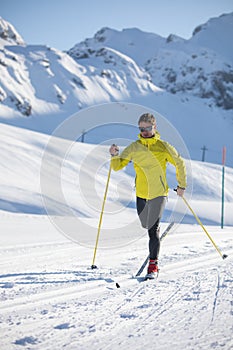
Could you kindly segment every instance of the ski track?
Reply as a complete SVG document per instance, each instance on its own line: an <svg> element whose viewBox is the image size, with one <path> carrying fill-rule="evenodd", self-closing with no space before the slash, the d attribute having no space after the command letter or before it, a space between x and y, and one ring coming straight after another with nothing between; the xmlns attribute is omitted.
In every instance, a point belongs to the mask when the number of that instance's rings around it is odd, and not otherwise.
<svg viewBox="0 0 233 350"><path fill-rule="evenodd" d="M145 337L144 346L151 346L151 340L147 343L146 341L147 337L146 335L151 332L155 333L155 331L159 333L159 327L155 327L156 322L159 318L159 324L163 316L168 317L166 315L172 313L173 309L183 301L194 303L198 302L202 293L208 288L209 291L214 291L209 298L210 309L205 316L208 324L205 331L203 331L195 337L199 341L205 338L206 331L210 328L214 321L218 300L224 297L224 292L220 292L225 289L224 282L220 283L219 271L213 269L213 277L211 280L212 286L207 285L205 278L203 278L201 273L197 273L192 277L185 277L182 284L178 282L173 286L174 290L165 298L161 299L157 302L152 301L152 311L145 314L145 317L140 316L138 320L128 311L121 314L133 324L128 325L127 334L129 333L132 338L136 335L140 335L140 337ZM188 315L184 315L175 320L171 316L170 318L173 322L170 321L168 326L172 341L170 347L174 346L175 341L172 335L177 333L179 331L190 328L190 324L192 321L192 317L185 317ZM104 349L110 349L120 347L128 348L131 344L130 341L120 341L116 342L117 337L111 334L112 342L108 342L108 345ZM199 348L199 345L195 341L191 334L190 339L193 343L193 348ZM168 348L168 343L163 348L163 344L159 344L159 349ZM125 325L122 325L121 329L116 331L123 333ZM151 289L151 281L146 287L147 291ZM159 287L160 283L158 281L156 294L160 292ZM141 345L138 346L134 344L134 349L141 349ZM177 343L175 348L184 348L179 344ZM198 310L197 316L201 311L206 311L205 308L202 310ZM129 332L131 327L132 333ZM191 307L189 311L193 311ZM157 341L157 347L159 342ZM201 346L200 349L204 349Z"/></svg>
<svg viewBox="0 0 233 350"><path fill-rule="evenodd" d="M135 258L126 270L123 261L115 276L115 269L88 270L88 257L78 269L74 257L81 251L70 243L32 245L25 248L15 247L15 260L10 259L8 253L14 256L14 248L1 250L1 267L0 284L1 288L0 325L3 336L1 340L1 349L7 350L23 348L32 349L54 349L85 350L91 347L101 350L134 348L135 350L153 346L151 338L146 336L152 333L155 340L154 346L161 350L170 348L203 350L204 349L233 349L232 335L233 331L233 293L232 258L233 254L232 239L222 240L222 246L227 248L228 258L222 267L216 252L212 250L205 251L200 255L179 255L161 268L158 280L139 283L136 279L131 278L129 271L135 268ZM67 270L61 271L54 269L57 265L68 266ZM53 246L53 259L51 264L50 250ZM136 264L140 265L142 259L137 258ZM116 289L115 282L120 284L121 288ZM186 336L183 342L181 334L185 332ZM25 272L20 271L25 265ZM206 325L203 330L203 319ZM189 252L194 248L190 247Z"/></svg>
<svg viewBox="0 0 233 350"><path fill-rule="evenodd" d="M171 292L167 294L161 294L158 301L156 294L152 299L152 305L143 305L139 307L145 308L150 307L151 311L149 313L145 313L145 315L140 316L139 320L132 320L136 324L132 327L133 331L132 335L133 337L133 333L140 334L146 338L146 334L154 331L154 325L159 318L164 314L169 313L173 305L174 304L179 302L184 296L182 292L183 288L184 288L186 294L187 292L187 286L185 286L185 281L181 281L181 283L177 283L173 284ZM116 344L114 340L113 342L108 344L105 349L109 349L114 348L118 346L123 346L127 347L129 345L120 343ZM163 287L166 285L165 282L161 283L157 282L156 286L158 290L154 292L157 294L162 291L159 285L163 283ZM200 284L200 280L188 287L189 288L194 288ZM151 280L147 284L146 288L150 290L155 286L151 286ZM125 312L121 314L126 318L128 317L130 320L130 313ZM181 318L178 322L180 323L186 318ZM145 341L145 346L150 346L150 342L147 345ZM177 321L175 325L177 326ZM124 326L122 326L123 331ZM135 348L137 349L137 344Z"/></svg>

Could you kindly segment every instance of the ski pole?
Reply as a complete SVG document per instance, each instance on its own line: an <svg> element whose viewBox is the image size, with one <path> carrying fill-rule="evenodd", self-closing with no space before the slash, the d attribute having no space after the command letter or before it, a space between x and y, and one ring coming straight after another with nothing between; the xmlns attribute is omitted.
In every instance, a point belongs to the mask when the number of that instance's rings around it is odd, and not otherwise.
<svg viewBox="0 0 233 350"><path fill-rule="evenodd" d="M104 209L105 204L108 190L109 183L111 172L111 162L110 165L108 173L108 177L107 180L106 185L102 207L100 216L99 220L98 229L96 240L94 251L93 259L91 267L92 269L96 269L98 267L95 265L95 261L97 249L100 233L100 232L102 221Z"/></svg>
<svg viewBox="0 0 233 350"><path fill-rule="evenodd" d="M227 258L227 255L226 254L222 254L220 250L204 226L201 221L195 213L183 195L182 198L189 209L192 213L196 220L202 228L212 243L215 248L222 258L223 259Z"/></svg>

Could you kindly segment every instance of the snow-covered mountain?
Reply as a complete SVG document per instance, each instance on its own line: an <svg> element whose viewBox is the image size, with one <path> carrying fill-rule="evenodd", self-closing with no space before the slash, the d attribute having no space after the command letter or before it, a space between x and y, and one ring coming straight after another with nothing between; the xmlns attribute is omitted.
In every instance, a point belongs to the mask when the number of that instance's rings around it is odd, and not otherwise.
<svg viewBox="0 0 233 350"><path fill-rule="evenodd" d="M146 33L135 28L118 31L108 28L101 29L94 37L76 45L66 53L43 45L26 45L11 24L1 19L0 28L0 121L6 123L49 134L64 120L70 115L93 105L109 102L128 102L145 106L154 110L165 116L181 134L193 159L201 159L201 149L204 145L208 148L207 161L221 162L221 149L224 144L227 148L227 163L232 166L233 152L232 128L233 75L232 60L231 33L233 25L233 13L215 18L196 28L190 40L185 40L174 35L164 38L152 33ZM115 133L107 135L112 138ZM94 138L88 142L96 142Z"/></svg>
<svg viewBox="0 0 233 350"><path fill-rule="evenodd" d="M150 92L155 92L160 90L150 82L150 76L131 59L125 55L112 49L101 48L95 56L101 56L100 63L95 64L94 61L87 65L80 64L71 58L68 54L55 49L40 45L24 45L20 37L13 30L6 32L6 28L13 28L10 24L3 20L0 21L0 33L3 33L0 40L0 80L1 84L0 89L1 115L13 115L14 110L18 111L17 115L23 115L27 116L32 115L64 112L68 114L81 108L98 103L108 102L128 99L133 98L137 95L143 95Z"/></svg>
<svg viewBox="0 0 233 350"><path fill-rule="evenodd" d="M14 44L24 45L25 44L23 39L22 38L12 25L8 22L4 20L0 17L0 38L3 39L8 42Z"/></svg>
<svg viewBox="0 0 233 350"><path fill-rule="evenodd" d="M68 51L68 55L57 50L44 46L25 45L22 39L10 23L0 19L0 62L1 84L0 97L1 104L11 110L15 108L24 115L37 114L72 110L96 103L132 99L136 99L137 94L148 94L159 90L157 86L167 92L194 95L202 98L209 99L209 104L214 104L225 109L233 109L233 69L232 64L233 50L230 44L233 27L233 13L212 19L196 28L190 40L185 40L171 34L168 38L163 38L155 34L143 32L136 28L119 31L108 28L101 29L94 37L76 45Z"/></svg>
<svg viewBox="0 0 233 350"><path fill-rule="evenodd" d="M185 40L174 35L171 35L166 39L154 34L143 32L137 29L126 29L121 32L107 28L100 30L94 37L74 46L68 53L75 58L81 63L81 59L85 59L99 56L101 47L112 48L121 52L132 58L149 73L154 84L171 93L186 93L203 98L210 99L216 105L225 109L233 109L233 68L232 64L233 56L233 51L231 43L231 35L233 31L233 13L209 20L206 24L196 27L190 40Z"/></svg>

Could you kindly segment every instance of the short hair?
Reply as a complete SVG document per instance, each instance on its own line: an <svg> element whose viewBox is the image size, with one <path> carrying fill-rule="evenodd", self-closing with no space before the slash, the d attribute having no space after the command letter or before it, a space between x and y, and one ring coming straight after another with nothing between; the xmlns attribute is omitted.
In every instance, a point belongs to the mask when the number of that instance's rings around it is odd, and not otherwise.
<svg viewBox="0 0 233 350"><path fill-rule="evenodd" d="M141 115L138 121L138 126L141 122L145 122L150 123L153 125L154 125L156 124L156 120L154 116L152 115L154 114L149 113L145 113Z"/></svg>

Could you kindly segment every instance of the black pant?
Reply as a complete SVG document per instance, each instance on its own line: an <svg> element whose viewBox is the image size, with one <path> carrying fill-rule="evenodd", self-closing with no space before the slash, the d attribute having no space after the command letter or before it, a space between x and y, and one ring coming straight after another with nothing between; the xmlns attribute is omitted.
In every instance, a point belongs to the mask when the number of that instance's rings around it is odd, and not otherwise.
<svg viewBox="0 0 233 350"><path fill-rule="evenodd" d="M158 258L160 247L159 229L159 225L164 209L167 197L161 196L151 200L147 200L142 198L137 197L137 202L136 200L137 207L137 211L142 227L147 228L149 237L149 249L150 259L157 260Z"/></svg>

